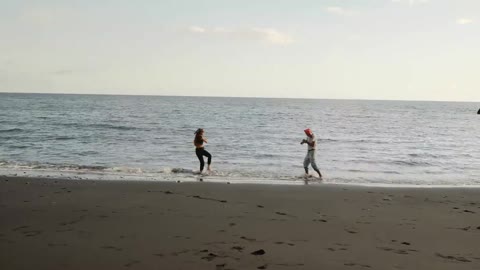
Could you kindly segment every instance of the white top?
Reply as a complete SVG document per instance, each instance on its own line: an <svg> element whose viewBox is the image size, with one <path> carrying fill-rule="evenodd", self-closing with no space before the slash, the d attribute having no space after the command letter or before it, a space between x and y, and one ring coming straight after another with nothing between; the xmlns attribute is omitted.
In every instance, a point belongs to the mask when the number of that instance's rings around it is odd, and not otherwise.
<svg viewBox="0 0 480 270"><path fill-rule="evenodd" d="M316 138L315 133L314 135L313 132L311 137L307 136L307 139L306 139L308 143L313 143L311 142L315 143L312 145L314 146L308 145L308 150L315 150L316 148Z"/></svg>

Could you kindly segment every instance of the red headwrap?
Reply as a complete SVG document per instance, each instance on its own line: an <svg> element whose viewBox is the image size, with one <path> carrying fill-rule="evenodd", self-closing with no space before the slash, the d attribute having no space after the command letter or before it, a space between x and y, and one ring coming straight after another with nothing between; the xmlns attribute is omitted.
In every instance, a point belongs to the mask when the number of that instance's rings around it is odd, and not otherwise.
<svg viewBox="0 0 480 270"><path fill-rule="evenodd" d="M312 134L312 132L310 128L305 129L304 131L307 136L311 136Z"/></svg>

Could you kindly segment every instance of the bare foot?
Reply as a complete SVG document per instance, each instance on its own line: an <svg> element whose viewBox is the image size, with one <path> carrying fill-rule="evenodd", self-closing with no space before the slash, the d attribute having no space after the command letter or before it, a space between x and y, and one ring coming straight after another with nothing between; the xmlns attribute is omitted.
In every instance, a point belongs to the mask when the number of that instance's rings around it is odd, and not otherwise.
<svg viewBox="0 0 480 270"><path fill-rule="evenodd" d="M309 174L305 174L304 178L306 181L310 181L314 179L312 178L316 178L314 176Z"/></svg>

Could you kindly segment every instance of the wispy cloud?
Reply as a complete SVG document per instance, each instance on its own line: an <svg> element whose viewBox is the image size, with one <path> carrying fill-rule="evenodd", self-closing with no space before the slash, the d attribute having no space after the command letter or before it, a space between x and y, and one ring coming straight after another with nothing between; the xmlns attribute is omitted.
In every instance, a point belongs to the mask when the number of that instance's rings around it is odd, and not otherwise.
<svg viewBox="0 0 480 270"><path fill-rule="evenodd" d="M463 25L470 24L474 22L472 19L466 18L460 18L456 20L457 24Z"/></svg>
<svg viewBox="0 0 480 270"><path fill-rule="evenodd" d="M289 35L273 28L262 28L258 27L239 29L227 28L219 27L213 28L209 28L198 26L191 26L187 28L189 33L200 35L211 36L217 36L236 39L245 39L265 41L266 42L279 45L287 45L293 42L293 38Z"/></svg>
<svg viewBox="0 0 480 270"><path fill-rule="evenodd" d="M412 6L419 4L424 4L430 2L430 0L391 0L391 2L398 3L404 3L409 5Z"/></svg>
<svg viewBox="0 0 480 270"><path fill-rule="evenodd" d="M191 26L189 27L189 31L190 31L194 33L202 33L206 32L206 29L198 26Z"/></svg>
<svg viewBox="0 0 480 270"><path fill-rule="evenodd" d="M351 10L348 10L344 8L337 6L331 6L326 8L325 7L325 11L331 14L342 16L350 16L354 14L355 14L355 12Z"/></svg>
<svg viewBox="0 0 480 270"><path fill-rule="evenodd" d="M289 44L293 42L293 39L289 36L274 29L268 28L255 28L254 27L253 32L260 36L261 38L266 40L272 43L279 44Z"/></svg>

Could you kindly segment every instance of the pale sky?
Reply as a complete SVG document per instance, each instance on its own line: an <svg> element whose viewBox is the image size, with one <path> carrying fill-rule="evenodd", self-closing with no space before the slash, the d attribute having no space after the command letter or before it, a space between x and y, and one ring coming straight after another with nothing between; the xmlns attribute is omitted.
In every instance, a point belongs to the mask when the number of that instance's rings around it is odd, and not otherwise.
<svg viewBox="0 0 480 270"><path fill-rule="evenodd" d="M480 101L480 0L203 0L64 0L52 1L0 0L0 92L22 92L218 96L370 99Z"/></svg>

